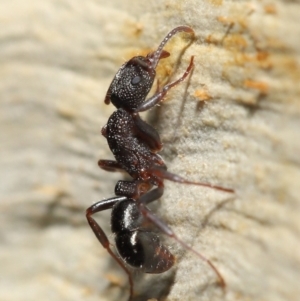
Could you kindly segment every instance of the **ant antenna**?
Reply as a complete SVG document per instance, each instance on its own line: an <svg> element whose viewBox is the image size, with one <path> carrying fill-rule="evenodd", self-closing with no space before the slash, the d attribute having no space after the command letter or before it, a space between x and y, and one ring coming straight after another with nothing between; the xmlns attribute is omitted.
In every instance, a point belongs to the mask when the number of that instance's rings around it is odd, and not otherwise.
<svg viewBox="0 0 300 301"><path fill-rule="evenodd" d="M190 33L193 35L195 34L192 28L185 26L178 26L169 32L165 37L155 52L153 52L147 55L147 57L151 62L151 68L155 69L160 59L166 57L161 55L163 51L163 49L166 44L170 39L173 36L177 33L180 32L185 32Z"/></svg>

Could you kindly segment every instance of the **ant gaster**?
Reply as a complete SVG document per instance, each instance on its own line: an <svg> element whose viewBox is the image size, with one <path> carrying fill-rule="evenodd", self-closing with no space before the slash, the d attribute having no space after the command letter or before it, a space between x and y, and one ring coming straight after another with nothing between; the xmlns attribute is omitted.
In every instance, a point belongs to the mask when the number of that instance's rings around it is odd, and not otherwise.
<svg viewBox="0 0 300 301"><path fill-rule="evenodd" d="M165 178L175 182L205 186L227 192L233 192L233 190L209 184L189 181L168 171L163 159L157 154L162 148L162 143L156 130L140 118L139 112L146 111L162 101L168 91L186 78L192 70L194 57L192 56L188 67L181 77L159 89L152 97L146 99L155 79L157 65L160 60L171 55L163 49L165 45L173 35L179 32L184 32L194 35L194 30L186 26L179 26L170 31L163 40L156 51L149 53L146 57L137 55L121 66L114 78L105 97L105 104L112 103L117 109L110 117L107 123L102 130L102 134L106 139L116 160L99 160L98 164L103 169L109 171L125 171L132 177L131 181L119 180L115 187L115 197L99 201L87 209L86 216L89 224L97 238L102 245L123 269L128 275L130 286L130 301L133 296L133 280L127 265L148 273L163 273L173 266L175 259L171 253L160 241L159 237L149 226L149 221L160 229L163 233L173 238L187 249L193 252L207 262L216 274L222 287L225 287L225 281L215 266L201 254L197 252L176 236L172 229L147 208L148 204L158 199L163 195ZM111 218L111 229L115 236L115 243L119 256L112 251L108 238L102 229L91 215L107 209L112 209Z"/></svg>

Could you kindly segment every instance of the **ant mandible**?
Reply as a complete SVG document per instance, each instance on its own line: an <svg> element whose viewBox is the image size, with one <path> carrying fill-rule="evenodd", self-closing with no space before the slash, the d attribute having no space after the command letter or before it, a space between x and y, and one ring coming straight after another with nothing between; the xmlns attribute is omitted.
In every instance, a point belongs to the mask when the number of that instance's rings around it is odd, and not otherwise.
<svg viewBox="0 0 300 301"><path fill-rule="evenodd" d="M148 273L163 273L173 266L175 259L171 253L160 241L159 237L149 226L149 221L159 228L163 233L173 238L183 246L207 262L216 274L222 287L225 288L225 281L217 269L209 260L186 244L174 233L170 227L155 215L147 208L148 204L159 199L164 193L164 179L176 182L204 186L227 192L233 192L233 190L209 184L189 181L175 174L169 172L162 158L157 154L163 147L158 133L155 129L140 118L139 113L148 110L161 102L169 90L184 80L192 70L194 57L192 56L188 67L180 78L164 86L148 99L146 97L152 87L156 74L155 70L160 59L167 58L171 54L163 49L165 45L173 35L179 32L185 32L194 35L193 29L186 26L178 26L169 32L163 40L156 51L150 53L146 56L137 56L124 63L116 74L109 88L105 98L105 104L112 103L117 109L110 117L107 124L103 127L101 133L106 139L116 161L108 160L99 160L98 166L107 171L125 171L132 177L131 181L119 180L115 187L115 197L99 201L87 209L86 216L89 224L100 243L128 275L130 286L130 292L129 301L133 296L133 280L127 265ZM112 251L109 241L105 233L91 215L107 209L112 209L111 218L111 229L115 236L115 243L119 256Z"/></svg>

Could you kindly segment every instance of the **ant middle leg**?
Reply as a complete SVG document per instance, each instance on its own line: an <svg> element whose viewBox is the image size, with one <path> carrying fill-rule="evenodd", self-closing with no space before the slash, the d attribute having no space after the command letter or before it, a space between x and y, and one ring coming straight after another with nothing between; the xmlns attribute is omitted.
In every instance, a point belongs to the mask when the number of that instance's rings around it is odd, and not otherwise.
<svg viewBox="0 0 300 301"><path fill-rule="evenodd" d="M128 277L130 286L130 295L129 300L131 300L133 296L133 288L134 286L132 276L130 272L126 267L123 262L112 250L108 239L105 233L99 225L92 216L94 214L98 212L110 209L118 202L124 201L128 197L122 196L115 197L100 201L96 203L89 207L86 211L86 217L89 224L94 233L98 240L101 244L108 252L112 257L126 273Z"/></svg>
<svg viewBox="0 0 300 301"><path fill-rule="evenodd" d="M217 185L215 185L208 183L196 182L187 180L176 174L171 173L164 169L160 168L150 169L150 173L155 176L162 179L166 179L171 181L181 183L195 185L207 187L226 192L230 193L234 193L234 190L229 188L225 188Z"/></svg>

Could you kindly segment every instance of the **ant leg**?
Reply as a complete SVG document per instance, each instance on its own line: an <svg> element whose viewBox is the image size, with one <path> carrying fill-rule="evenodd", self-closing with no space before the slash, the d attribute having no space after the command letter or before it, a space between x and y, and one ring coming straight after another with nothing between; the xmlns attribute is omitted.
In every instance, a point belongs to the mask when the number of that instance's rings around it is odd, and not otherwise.
<svg viewBox="0 0 300 301"><path fill-rule="evenodd" d="M185 248L193 253L207 263L212 269L215 273L219 279L220 284L223 290L225 290L226 285L225 281L223 277L215 266L210 260L200 253L195 250L178 237L170 227L164 222L155 215L146 207L144 203L140 202L139 203L139 208L144 217L151 221L154 225L158 227L163 233L170 237L174 239Z"/></svg>
<svg viewBox="0 0 300 301"><path fill-rule="evenodd" d="M117 171L124 171L123 169L117 161L109 160L99 160L98 162L98 166L102 169L112 172Z"/></svg>
<svg viewBox="0 0 300 301"><path fill-rule="evenodd" d="M164 186L162 185L158 187L141 196L138 200L138 202L146 205L156 200L157 200L163 195L164 191Z"/></svg>
<svg viewBox="0 0 300 301"><path fill-rule="evenodd" d="M136 126L137 136L147 144L151 150L151 151L156 152L160 151L162 148L162 143L160 139L160 137L158 133L154 128L144 121L142 120L138 114L134 114L133 117Z"/></svg>
<svg viewBox="0 0 300 301"><path fill-rule="evenodd" d="M166 179L175 182L189 184L207 187L226 192L230 193L234 193L234 190L229 188L225 188L220 186L209 184L211 183L205 183L190 181L183 178L178 175L171 173L166 170L160 168L158 169L151 169L150 172L153 175L159 178Z"/></svg>
<svg viewBox="0 0 300 301"><path fill-rule="evenodd" d="M194 65L193 63L194 59L194 56L192 56L190 60L190 63L188 67L182 76L177 80L163 87L161 91L158 93L157 93L147 100L140 105L135 111L136 113L145 111L151 108L160 102L165 96L170 89L175 86L181 82L188 76L192 69Z"/></svg>
<svg viewBox="0 0 300 301"><path fill-rule="evenodd" d="M133 295L133 280L131 274L124 264L122 260L118 257L115 254L112 250L111 250L109 241L106 235L102 229L92 216L95 213L109 209L111 209L117 202L126 200L128 198L123 196L124 197L115 197L97 202L91 206L86 210L86 217L89 224L94 233L98 240L101 244L108 252L112 257L120 266L126 273L128 276L130 287L130 296L128 300L130 301Z"/></svg>

